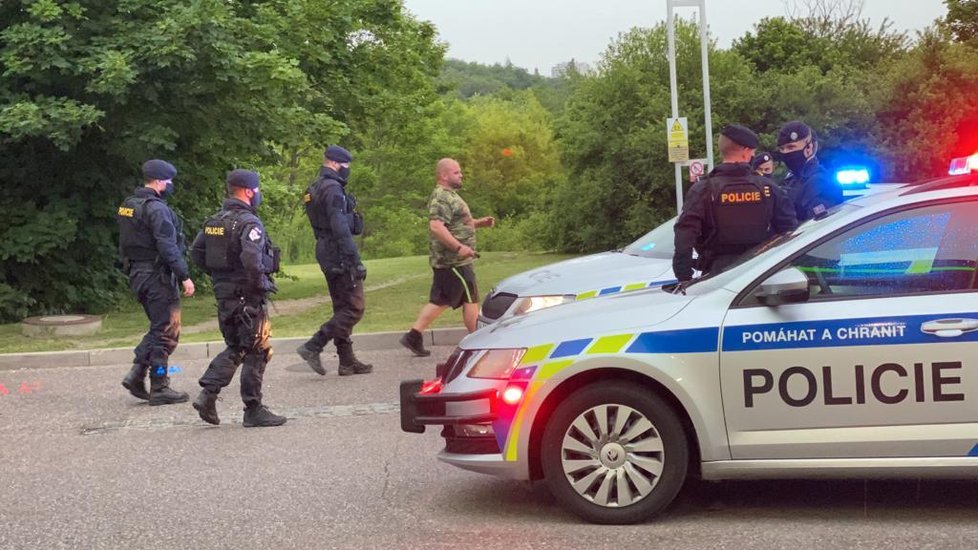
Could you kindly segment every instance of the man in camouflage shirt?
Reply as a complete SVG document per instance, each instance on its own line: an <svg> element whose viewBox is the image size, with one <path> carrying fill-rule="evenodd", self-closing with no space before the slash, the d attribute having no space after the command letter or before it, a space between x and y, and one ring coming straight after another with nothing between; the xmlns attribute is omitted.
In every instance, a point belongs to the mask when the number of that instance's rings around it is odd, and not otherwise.
<svg viewBox="0 0 978 550"><path fill-rule="evenodd" d="M423 347L422 332L443 312L449 307L456 309L461 306L463 310L463 320L469 332L475 331L479 305L479 298L473 266L476 257L475 246L476 242L475 233L477 228L494 226L495 221L493 217L473 219L466 203L456 192L462 187L463 176L460 166L455 160L447 158L439 161L436 168L436 186L429 199L429 218L430 264L433 270L433 281L430 292L429 303L422 308L410 331L401 336L400 342L417 356L428 356L431 352Z"/></svg>

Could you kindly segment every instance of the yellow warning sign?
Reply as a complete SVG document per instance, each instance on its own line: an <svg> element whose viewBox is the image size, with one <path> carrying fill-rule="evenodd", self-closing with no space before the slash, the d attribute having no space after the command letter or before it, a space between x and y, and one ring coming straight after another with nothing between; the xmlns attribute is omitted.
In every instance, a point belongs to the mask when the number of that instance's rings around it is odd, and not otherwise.
<svg viewBox="0 0 978 550"><path fill-rule="evenodd" d="M667 142L669 162L684 162L689 160L689 153L688 130L687 118L683 117L667 118Z"/></svg>

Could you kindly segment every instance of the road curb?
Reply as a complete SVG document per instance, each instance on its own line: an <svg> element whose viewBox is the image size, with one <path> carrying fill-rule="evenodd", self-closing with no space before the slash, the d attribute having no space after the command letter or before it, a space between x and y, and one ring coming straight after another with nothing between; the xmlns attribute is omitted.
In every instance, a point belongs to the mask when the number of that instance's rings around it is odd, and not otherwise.
<svg viewBox="0 0 978 550"><path fill-rule="evenodd" d="M111 349L78 350L51 352L33 352L0 354L0 371L28 368L79 367L126 364L133 360L133 348L109 348ZM352 337L356 351L377 351L401 348L399 341L403 331L356 334ZM178 346L171 358L171 363L187 360L212 358L225 349L224 341L213 341L182 344ZM424 333L426 342L431 345L455 345L468 334L466 329L459 327L429 330ZM304 337L271 338L273 349L278 353L293 353L295 348L308 339Z"/></svg>

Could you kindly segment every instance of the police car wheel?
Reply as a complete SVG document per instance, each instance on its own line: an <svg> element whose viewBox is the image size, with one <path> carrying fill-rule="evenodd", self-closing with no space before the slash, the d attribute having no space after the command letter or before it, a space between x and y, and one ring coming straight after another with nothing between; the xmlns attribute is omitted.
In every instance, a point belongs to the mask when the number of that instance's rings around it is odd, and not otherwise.
<svg viewBox="0 0 978 550"><path fill-rule="evenodd" d="M561 402L548 420L542 440L541 459L545 480L550 490L561 504L588 521L603 524L628 524L648 519L660 512L674 500L685 480L688 463L688 445L682 424L668 404L648 389L622 382L603 382L582 388Z"/></svg>

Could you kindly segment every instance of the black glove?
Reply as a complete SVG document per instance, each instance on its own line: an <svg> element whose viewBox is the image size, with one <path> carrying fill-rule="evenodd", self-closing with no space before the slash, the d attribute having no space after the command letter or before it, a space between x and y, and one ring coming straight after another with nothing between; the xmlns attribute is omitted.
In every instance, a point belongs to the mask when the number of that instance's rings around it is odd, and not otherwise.
<svg viewBox="0 0 978 550"><path fill-rule="evenodd" d="M353 270L353 276L355 280L360 280L362 281L366 279L367 273L366 267L362 263L358 263Z"/></svg>

